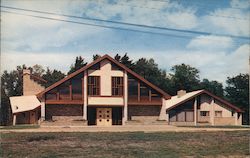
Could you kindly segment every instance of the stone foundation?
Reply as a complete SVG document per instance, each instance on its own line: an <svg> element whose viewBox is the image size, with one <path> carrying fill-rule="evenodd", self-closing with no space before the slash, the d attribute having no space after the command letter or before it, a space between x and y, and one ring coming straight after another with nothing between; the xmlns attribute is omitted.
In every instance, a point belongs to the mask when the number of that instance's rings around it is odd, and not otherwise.
<svg viewBox="0 0 250 158"><path fill-rule="evenodd" d="M235 125L235 118L233 117L215 117L214 120L214 124L217 125Z"/></svg>
<svg viewBox="0 0 250 158"><path fill-rule="evenodd" d="M45 111L46 117L45 115L46 119L47 120L52 120L53 118L53 116L83 116L83 105L46 105L45 109L46 113Z"/></svg>
<svg viewBox="0 0 250 158"><path fill-rule="evenodd" d="M136 106L132 105L134 106L128 106L128 119L129 121L125 124L153 124L158 122L159 123L157 120L159 119L160 112L161 108L161 106L157 106L141 105ZM166 121L162 121L160 122L164 122Z"/></svg>

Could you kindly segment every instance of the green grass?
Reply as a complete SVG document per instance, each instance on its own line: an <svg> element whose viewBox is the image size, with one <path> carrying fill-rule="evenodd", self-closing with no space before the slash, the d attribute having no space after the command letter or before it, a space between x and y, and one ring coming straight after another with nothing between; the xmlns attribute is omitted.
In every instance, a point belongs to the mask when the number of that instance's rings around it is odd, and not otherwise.
<svg viewBox="0 0 250 158"><path fill-rule="evenodd" d="M75 157L79 157L98 158L96 157L111 158L121 157L128 158L146 157L153 158L165 158L170 157L170 158L190 156L197 157L211 156L209 157L229 156L234 157L238 156L245 157L249 156L249 131L236 131L232 132L160 132L154 133L132 132L110 133L112 132L94 133L28 133L2 133L0 157Z"/></svg>
<svg viewBox="0 0 250 158"><path fill-rule="evenodd" d="M0 126L0 130L7 130L5 129L9 130L14 129L14 130L19 129L32 129L41 127L38 125L32 125L26 124L28 125L23 125L9 126Z"/></svg>

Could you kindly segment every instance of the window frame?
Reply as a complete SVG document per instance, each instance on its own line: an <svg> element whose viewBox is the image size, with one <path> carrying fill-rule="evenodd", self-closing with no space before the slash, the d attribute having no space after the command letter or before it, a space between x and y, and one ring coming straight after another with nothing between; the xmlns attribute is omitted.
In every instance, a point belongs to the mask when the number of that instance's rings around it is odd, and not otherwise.
<svg viewBox="0 0 250 158"><path fill-rule="evenodd" d="M209 111L200 111L200 116L203 117L209 117L210 116ZM204 114L206 115L203 115Z"/></svg>
<svg viewBox="0 0 250 158"><path fill-rule="evenodd" d="M216 111L215 112L215 117L222 117L222 110L218 110ZM220 116L216 115L219 113L220 113Z"/></svg>
<svg viewBox="0 0 250 158"><path fill-rule="evenodd" d="M117 97L121 96L120 97L124 95L124 77L120 77L112 76L111 79L111 89L112 93L111 91L112 96L119 96ZM119 80L119 84L118 82Z"/></svg>
<svg viewBox="0 0 250 158"><path fill-rule="evenodd" d="M100 96L100 76L88 76L87 83L88 89L87 93L88 91L88 96ZM95 95L94 93L95 91ZM94 79L91 79L92 78Z"/></svg>

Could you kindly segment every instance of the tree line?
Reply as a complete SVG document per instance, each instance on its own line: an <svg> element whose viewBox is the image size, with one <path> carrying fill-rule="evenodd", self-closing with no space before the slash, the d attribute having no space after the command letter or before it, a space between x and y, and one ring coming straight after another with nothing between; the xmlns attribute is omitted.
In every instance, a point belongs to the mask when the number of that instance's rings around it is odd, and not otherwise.
<svg viewBox="0 0 250 158"><path fill-rule="evenodd" d="M172 66L169 72L166 72L166 70L160 69L158 65L153 58L149 58L151 59L141 58L135 61L133 61L126 53L123 55L116 54L113 58L123 64L140 75L163 90L171 95L176 95L177 91L183 89L187 91L187 92L201 89L205 89L225 99L234 104L246 112L243 115L243 124L249 124L249 74L239 74L235 76L227 78L225 89L221 83L215 80L209 80L205 78L201 80L199 75L200 71L196 68L189 65L183 63L181 64ZM59 70L54 69L46 68L46 70L40 65L36 65L29 67L23 65L21 66L17 66L16 70L9 71L4 71L1 77L1 100L0 121L1 125L6 125L11 123L11 112L9 100L9 97L14 96L18 96L22 95L22 73L23 69L30 69L33 74L47 80L47 83L44 83L44 86L47 87L67 76ZM87 65L86 59L81 56L77 56L73 64L71 65L67 74L68 75L76 71L82 67ZM100 55L96 54L93 57L93 61L101 57Z"/></svg>

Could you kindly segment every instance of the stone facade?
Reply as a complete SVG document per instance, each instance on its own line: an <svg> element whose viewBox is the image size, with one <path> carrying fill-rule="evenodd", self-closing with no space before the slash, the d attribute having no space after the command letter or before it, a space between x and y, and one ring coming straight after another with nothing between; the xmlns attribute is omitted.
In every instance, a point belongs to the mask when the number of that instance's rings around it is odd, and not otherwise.
<svg viewBox="0 0 250 158"><path fill-rule="evenodd" d="M45 88L45 87L41 85L37 82L32 79L31 80L31 75L30 70L23 70L23 95L35 95L44 90Z"/></svg>
<svg viewBox="0 0 250 158"><path fill-rule="evenodd" d="M83 116L83 105L62 105L54 104L56 105L51 104L53 105L46 105L45 110L46 117L45 115L46 120L52 120L52 117L59 116Z"/></svg>
<svg viewBox="0 0 250 158"><path fill-rule="evenodd" d="M152 124L158 120L160 114L161 108L161 106L143 105L135 105L131 106L128 106L128 119L130 123L127 124L131 124L131 121L134 121L134 123L139 124Z"/></svg>

